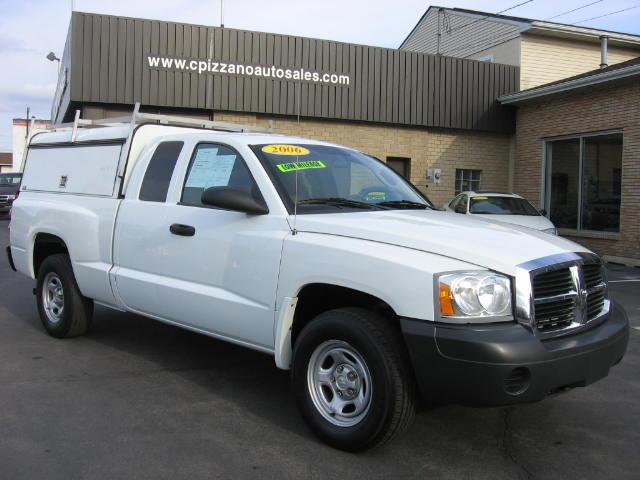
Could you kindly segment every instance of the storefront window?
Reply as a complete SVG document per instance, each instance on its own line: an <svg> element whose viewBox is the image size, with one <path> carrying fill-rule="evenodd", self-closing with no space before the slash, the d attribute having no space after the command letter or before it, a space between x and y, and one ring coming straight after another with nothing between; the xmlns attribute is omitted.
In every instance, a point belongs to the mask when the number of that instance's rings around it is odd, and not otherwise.
<svg viewBox="0 0 640 480"><path fill-rule="evenodd" d="M547 142L546 207L549 212L551 221L559 228L609 232L619 232L622 164L622 133L592 135Z"/></svg>
<svg viewBox="0 0 640 480"><path fill-rule="evenodd" d="M580 138L550 142L551 158L551 176L549 212L551 220L557 228L578 229L579 177L580 149Z"/></svg>

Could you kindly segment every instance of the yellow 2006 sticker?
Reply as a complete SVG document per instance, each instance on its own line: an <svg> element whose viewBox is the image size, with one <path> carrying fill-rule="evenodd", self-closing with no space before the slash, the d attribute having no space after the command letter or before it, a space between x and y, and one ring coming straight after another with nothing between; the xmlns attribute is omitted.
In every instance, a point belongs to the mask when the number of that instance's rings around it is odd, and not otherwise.
<svg viewBox="0 0 640 480"><path fill-rule="evenodd" d="M283 155L302 156L307 155L311 152L309 150L303 147L292 145L273 144L262 147L262 152L278 155Z"/></svg>
<svg viewBox="0 0 640 480"><path fill-rule="evenodd" d="M488 197L486 196L476 196L471 198L474 200L478 200L476 201L483 200L488 200Z"/></svg>
<svg viewBox="0 0 640 480"><path fill-rule="evenodd" d="M310 169L322 169L327 167L322 161L313 161L294 162L279 164L278 163L277 167L281 172L285 173L293 171L303 170Z"/></svg>

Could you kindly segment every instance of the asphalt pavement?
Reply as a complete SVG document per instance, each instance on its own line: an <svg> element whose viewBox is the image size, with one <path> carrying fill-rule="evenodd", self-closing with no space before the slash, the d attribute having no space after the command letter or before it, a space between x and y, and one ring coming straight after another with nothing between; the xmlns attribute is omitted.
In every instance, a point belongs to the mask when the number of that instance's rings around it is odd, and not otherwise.
<svg viewBox="0 0 640 480"><path fill-rule="evenodd" d="M298 415L290 390L288 373L277 369L271 357L134 315L97 307L90 335L72 340L55 340L45 333L38 318L30 279L10 270L4 258L0 258L0 479L91 479L304 478L375 479L379 478L594 479L638 479L640 467L640 268L610 267L611 295L626 308L633 327L627 356L602 381L532 405L484 409L450 406L421 411L408 432L383 448L359 454L342 453L323 445L308 431ZM7 220L0 220L0 254L8 243Z"/></svg>

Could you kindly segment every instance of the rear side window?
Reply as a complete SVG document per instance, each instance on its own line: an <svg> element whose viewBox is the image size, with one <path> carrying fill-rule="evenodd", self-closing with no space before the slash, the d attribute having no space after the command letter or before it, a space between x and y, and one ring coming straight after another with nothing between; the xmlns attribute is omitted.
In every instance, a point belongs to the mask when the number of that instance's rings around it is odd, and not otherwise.
<svg viewBox="0 0 640 480"><path fill-rule="evenodd" d="M454 199L450 205L450 208L455 211L456 209L460 207L464 209L464 210L466 214L467 204L468 199L467 195L460 195L455 199Z"/></svg>
<svg viewBox="0 0 640 480"><path fill-rule="evenodd" d="M159 144L152 157L147 168L142 184L139 197L141 201L165 202L170 182L174 169L183 146L183 142L177 141L167 141Z"/></svg>
<svg viewBox="0 0 640 480"><path fill-rule="evenodd" d="M466 213L467 210L468 202L468 196L466 195L462 195L459 203Z"/></svg>
<svg viewBox="0 0 640 480"><path fill-rule="evenodd" d="M214 144L199 144L194 152L185 181L181 202L188 205L201 206L201 197L204 190L210 187L229 187L244 191L258 198L260 194L257 186L243 158L234 150L226 146Z"/></svg>

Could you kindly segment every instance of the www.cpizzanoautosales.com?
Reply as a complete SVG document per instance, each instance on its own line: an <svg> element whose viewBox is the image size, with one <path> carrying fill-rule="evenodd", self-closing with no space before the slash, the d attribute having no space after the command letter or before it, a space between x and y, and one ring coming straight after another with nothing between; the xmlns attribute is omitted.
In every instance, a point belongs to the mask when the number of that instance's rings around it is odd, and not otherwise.
<svg viewBox="0 0 640 480"><path fill-rule="evenodd" d="M332 73L324 73L297 68L295 69L272 66L248 65L216 61L209 59L205 60L151 56L147 56L149 68L158 69L183 70L200 74L219 74L240 75L265 78L335 84L336 85L348 86L351 78L347 75Z"/></svg>

